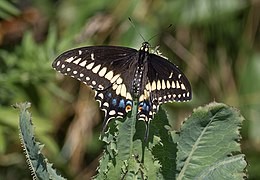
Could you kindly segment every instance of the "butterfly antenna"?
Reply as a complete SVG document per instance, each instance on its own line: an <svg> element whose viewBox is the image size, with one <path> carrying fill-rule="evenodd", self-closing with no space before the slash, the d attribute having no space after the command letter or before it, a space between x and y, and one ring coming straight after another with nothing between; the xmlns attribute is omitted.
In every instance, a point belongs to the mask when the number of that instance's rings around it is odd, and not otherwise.
<svg viewBox="0 0 260 180"><path fill-rule="evenodd" d="M159 33L156 34L149 39L148 42L150 41L155 37L159 35Z"/></svg>
<svg viewBox="0 0 260 180"><path fill-rule="evenodd" d="M147 42L140 32L138 30L134 24L131 18L130 17L128 18L132 26L135 30L140 36L142 38L144 42Z"/></svg>
<svg viewBox="0 0 260 180"><path fill-rule="evenodd" d="M152 40L154 38L160 34L158 33L156 34L149 39L148 42ZM172 24L171 24L164 30L168 30L171 26L172 28Z"/></svg>

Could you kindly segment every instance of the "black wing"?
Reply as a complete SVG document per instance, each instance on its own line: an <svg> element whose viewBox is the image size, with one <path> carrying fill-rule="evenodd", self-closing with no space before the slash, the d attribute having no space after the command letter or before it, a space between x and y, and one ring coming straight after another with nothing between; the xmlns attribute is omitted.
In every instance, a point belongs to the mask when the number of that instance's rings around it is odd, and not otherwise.
<svg viewBox="0 0 260 180"><path fill-rule="evenodd" d="M155 91L152 91L153 99L153 100L157 100L159 104L174 101L181 102L191 100L192 96L190 83L189 82L185 75L179 70L177 66L176 66L166 59L163 58L154 54L150 54L148 62L148 80L151 84L152 89L153 88L153 81L156 86Z"/></svg>
<svg viewBox="0 0 260 180"><path fill-rule="evenodd" d="M173 64L171 62L164 58L154 54L149 54L147 64L147 70L145 78L143 80L144 83L142 88L143 92L139 99L139 119L148 122L152 119L155 113L157 113L160 104L174 101L181 102L191 100L192 96L191 87L189 82L185 75Z"/></svg>
<svg viewBox="0 0 260 180"><path fill-rule="evenodd" d="M68 75L81 81L85 84L89 85L95 92L95 99L99 102L101 110L105 111L105 118L103 126L103 131L111 118L121 117L125 117L127 112L131 110L133 104L131 95L129 91L131 87L131 78L128 77L133 76L138 59L138 51L134 49L124 47L108 46L91 46L89 47L84 47L71 50L65 52L55 59L52 65L54 69L63 74Z"/></svg>

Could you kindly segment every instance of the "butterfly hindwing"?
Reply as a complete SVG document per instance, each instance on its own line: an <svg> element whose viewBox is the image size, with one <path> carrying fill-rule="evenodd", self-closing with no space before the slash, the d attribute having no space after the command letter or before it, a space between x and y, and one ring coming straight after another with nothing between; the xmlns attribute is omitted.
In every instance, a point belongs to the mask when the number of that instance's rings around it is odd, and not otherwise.
<svg viewBox="0 0 260 180"><path fill-rule="evenodd" d="M116 94L115 91L113 91L109 89L106 90L101 92L95 92L96 94L96 100L99 102L101 110L103 110L105 113L105 118L103 124L103 131L104 131L107 125L112 118L124 118L127 114L128 112L132 110L133 103L132 98L131 96L125 97Z"/></svg>

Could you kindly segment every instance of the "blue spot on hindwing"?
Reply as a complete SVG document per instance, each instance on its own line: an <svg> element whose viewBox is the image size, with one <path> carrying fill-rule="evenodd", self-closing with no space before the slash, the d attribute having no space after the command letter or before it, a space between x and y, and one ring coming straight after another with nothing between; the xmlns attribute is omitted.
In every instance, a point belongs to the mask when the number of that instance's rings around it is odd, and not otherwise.
<svg viewBox="0 0 260 180"><path fill-rule="evenodd" d="M148 104L146 107L146 111L149 111L150 106Z"/></svg>
<svg viewBox="0 0 260 180"><path fill-rule="evenodd" d="M130 100L127 100L126 103L126 105L130 105L132 107L133 104L132 103Z"/></svg>
<svg viewBox="0 0 260 180"><path fill-rule="evenodd" d="M142 108L144 110L146 110L147 105L146 102L144 102Z"/></svg>
<svg viewBox="0 0 260 180"><path fill-rule="evenodd" d="M113 99L112 101L112 105L115 106L117 105L117 99Z"/></svg>
<svg viewBox="0 0 260 180"><path fill-rule="evenodd" d="M146 111L144 112L148 113L150 109L150 105L149 104L151 103L144 101L143 101L139 103L139 108L140 106L141 111Z"/></svg>
<svg viewBox="0 0 260 180"><path fill-rule="evenodd" d="M106 95L111 98L113 96L111 95L113 94L109 93Z"/></svg>
<svg viewBox="0 0 260 180"><path fill-rule="evenodd" d="M124 99L121 99L119 103L119 108L125 108L125 104Z"/></svg>

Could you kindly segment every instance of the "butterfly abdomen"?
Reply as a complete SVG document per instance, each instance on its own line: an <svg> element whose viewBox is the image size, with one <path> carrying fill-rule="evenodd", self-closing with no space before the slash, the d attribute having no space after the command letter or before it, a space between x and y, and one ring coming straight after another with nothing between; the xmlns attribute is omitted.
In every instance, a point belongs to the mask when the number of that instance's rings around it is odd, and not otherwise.
<svg viewBox="0 0 260 180"><path fill-rule="evenodd" d="M134 98L136 98L140 96L140 92L142 83L143 71L144 67L145 66L141 65L137 67L135 72L132 85Z"/></svg>

